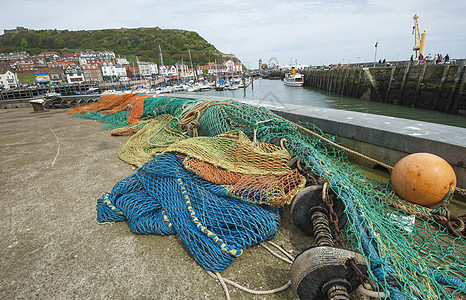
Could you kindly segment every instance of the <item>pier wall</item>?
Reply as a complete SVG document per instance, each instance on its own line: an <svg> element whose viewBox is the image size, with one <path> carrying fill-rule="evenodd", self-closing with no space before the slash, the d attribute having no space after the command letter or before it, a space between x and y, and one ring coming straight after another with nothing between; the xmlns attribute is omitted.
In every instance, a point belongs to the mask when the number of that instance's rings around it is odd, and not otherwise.
<svg viewBox="0 0 466 300"><path fill-rule="evenodd" d="M386 67L349 67L344 66L330 69L316 69L300 71L305 77L305 85L322 91L335 93L350 97L373 101L422 108L442 112L466 115L466 93L465 89L466 75L464 64L450 65L415 65L406 64ZM285 76L282 71L281 76Z"/></svg>

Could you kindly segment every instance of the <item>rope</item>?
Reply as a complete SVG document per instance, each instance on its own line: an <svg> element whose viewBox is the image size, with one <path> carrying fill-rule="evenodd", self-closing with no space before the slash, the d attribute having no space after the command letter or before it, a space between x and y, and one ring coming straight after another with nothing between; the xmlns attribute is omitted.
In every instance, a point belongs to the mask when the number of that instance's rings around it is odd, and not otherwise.
<svg viewBox="0 0 466 300"><path fill-rule="evenodd" d="M225 278L222 278L224 282L233 286L243 291L256 295L267 295L277 293L283 291L287 289L291 286L291 281L289 281L283 286L275 289L262 291L252 290L243 286L242 286L235 282ZM207 271L207 274L212 277L212 278L217 279L217 275L210 271ZM225 293L229 295L229 294L225 288ZM219 273L217 274L221 277Z"/></svg>
<svg viewBox="0 0 466 300"><path fill-rule="evenodd" d="M360 293L368 297L373 298L382 299L386 298L390 295L388 291L388 296L383 292L378 292L372 291L367 289L361 284L357 289Z"/></svg>
<svg viewBox="0 0 466 300"><path fill-rule="evenodd" d="M290 260L274 252L268 247L262 243L263 244L258 244L261 246L271 253L271 254L277 258L282 260L290 264L292 264L292 260Z"/></svg>
<svg viewBox="0 0 466 300"><path fill-rule="evenodd" d="M280 116L269 113L269 115L271 115L281 120L289 122L299 128L321 139L334 146L353 154L372 162L377 164L387 169L391 170L394 168L393 167L387 164L381 162L365 155L340 145L326 138L321 135L298 124L281 117Z"/></svg>
<svg viewBox="0 0 466 300"><path fill-rule="evenodd" d="M256 295L268 295L276 293L283 291L287 289L291 286L291 281L289 281L284 285L280 287L274 289L261 291L259 290L253 290L245 287L231 280L222 277L220 273L206 270L207 274L213 278L219 280L224 290L226 299L230 300L230 296L226 283L231 285L243 291ZM268 247L264 243L258 244L261 246L274 256L290 264L292 264L294 258L282 248L276 244L270 241L268 241L269 244L275 247L285 254L289 259L283 257L274 252Z"/></svg>
<svg viewBox="0 0 466 300"><path fill-rule="evenodd" d="M458 194L463 196L466 197L466 189L461 189L463 188L456 187L455 193L456 192Z"/></svg>
<svg viewBox="0 0 466 300"><path fill-rule="evenodd" d="M268 243L275 247L279 250L284 254L292 261L294 260L294 257L284 250L283 248L276 244L270 241L267 241L267 243Z"/></svg>
<svg viewBox="0 0 466 300"><path fill-rule="evenodd" d="M100 222L96 219L98 218L96 216L95 221L96 223L100 225L108 225L112 226L115 225L115 222L111 222L105 221Z"/></svg>
<svg viewBox="0 0 466 300"><path fill-rule="evenodd" d="M220 282L222 286L225 293L226 299L229 300L231 299L229 293L228 289L225 282L223 278L220 274L219 272L215 272L215 274ZM209 270L208 273L210 272Z"/></svg>

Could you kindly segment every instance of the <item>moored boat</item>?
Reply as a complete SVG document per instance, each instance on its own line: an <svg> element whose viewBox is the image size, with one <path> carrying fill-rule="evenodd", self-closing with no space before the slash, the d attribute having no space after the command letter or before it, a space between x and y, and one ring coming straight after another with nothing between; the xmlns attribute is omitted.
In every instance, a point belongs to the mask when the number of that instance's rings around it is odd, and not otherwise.
<svg viewBox="0 0 466 300"><path fill-rule="evenodd" d="M285 74L284 80L284 84L288 86L299 87L303 86L304 82L304 75L299 73L296 73L295 67L292 67L291 72Z"/></svg>

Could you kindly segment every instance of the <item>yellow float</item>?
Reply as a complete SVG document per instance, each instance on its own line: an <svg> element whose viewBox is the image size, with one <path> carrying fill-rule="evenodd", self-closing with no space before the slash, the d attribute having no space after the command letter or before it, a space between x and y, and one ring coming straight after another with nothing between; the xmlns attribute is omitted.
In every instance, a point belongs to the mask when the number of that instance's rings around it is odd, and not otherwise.
<svg viewBox="0 0 466 300"><path fill-rule="evenodd" d="M456 187L456 176L454 171L450 165L442 158L433 154L427 153L415 153L402 158L394 167L391 176L391 181L396 193L402 198L410 202L428 207L436 205L440 203L448 193L450 188L454 191Z"/></svg>

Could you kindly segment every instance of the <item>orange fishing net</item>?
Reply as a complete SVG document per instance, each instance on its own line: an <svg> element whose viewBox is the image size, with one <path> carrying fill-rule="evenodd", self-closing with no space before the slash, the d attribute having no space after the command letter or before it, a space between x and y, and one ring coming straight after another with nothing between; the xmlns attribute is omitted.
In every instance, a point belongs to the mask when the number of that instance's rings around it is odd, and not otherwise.
<svg viewBox="0 0 466 300"><path fill-rule="evenodd" d="M178 141L167 147L164 152L175 152L182 153L187 156L183 162L186 169L196 174L203 179L216 184L232 186L232 191L238 196L245 198L252 202L280 206L290 203L292 199L305 185L305 179L295 170L291 170L288 164L291 157L286 149L271 144L252 142L241 130L234 130L216 137L196 137Z"/></svg>
<svg viewBox="0 0 466 300"><path fill-rule="evenodd" d="M290 203L295 195L305 186L305 179L299 174L297 169L292 170L287 173L280 175L269 174L265 175L259 175L243 174L229 171L220 167L216 167L211 164L192 157L186 157L183 162L186 169L196 174L200 177L210 182L221 185L230 185L237 195L255 203L272 205L273 206L283 206Z"/></svg>
<svg viewBox="0 0 466 300"><path fill-rule="evenodd" d="M120 95L112 94L102 95L97 102L76 106L68 110L68 114L72 115L81 114L89 112L99 112L103 117L108 115L126 110L128 111L128 124L133 124L138 122L143 113L144 107L144 99L150 96L144 94L138 93L131 93Z"/></svg>

